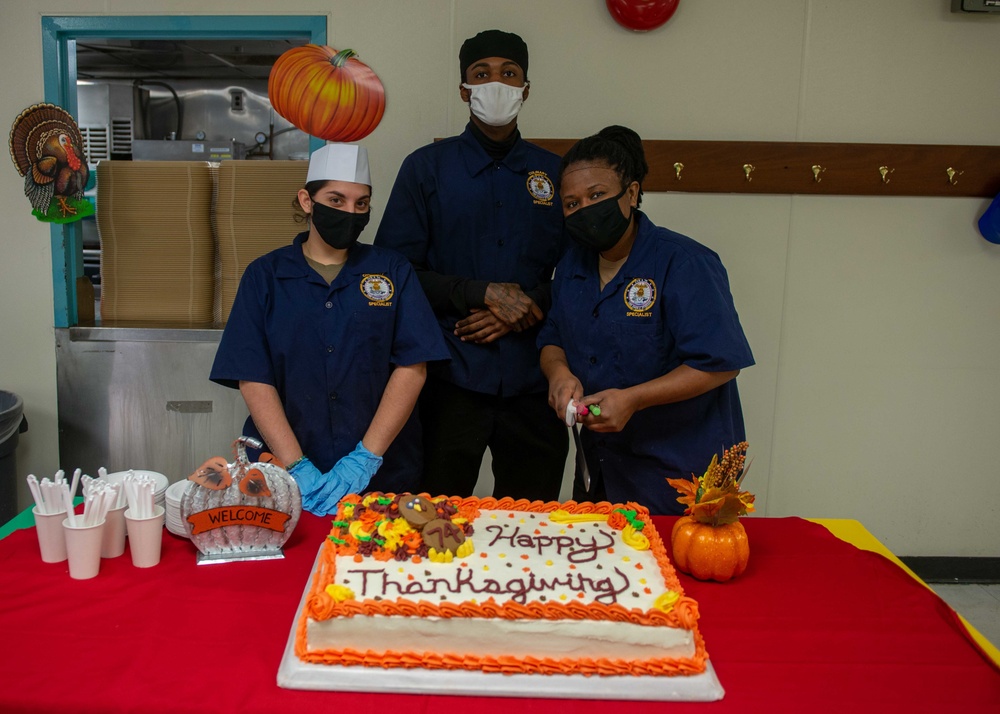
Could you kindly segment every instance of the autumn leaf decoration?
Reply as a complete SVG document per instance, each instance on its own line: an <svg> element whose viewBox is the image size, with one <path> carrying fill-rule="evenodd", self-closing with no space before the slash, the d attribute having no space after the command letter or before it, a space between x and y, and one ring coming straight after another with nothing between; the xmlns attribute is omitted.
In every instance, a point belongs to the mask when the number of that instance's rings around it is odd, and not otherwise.
<svg viewBox="0 0 1000 714"><path fill-rule="evenodd" d="M744 441L724 450L721 460L715 455L704 474L700 478L693 475L691 480L667 478L667 482L681 493L678 502L686 505L685 515L690 515L699 522L714 526L722 525L736 522L740 516L754 511L754 494L740 490L743 479L749 470L749 463L745 466L748 443Z"/></svg>

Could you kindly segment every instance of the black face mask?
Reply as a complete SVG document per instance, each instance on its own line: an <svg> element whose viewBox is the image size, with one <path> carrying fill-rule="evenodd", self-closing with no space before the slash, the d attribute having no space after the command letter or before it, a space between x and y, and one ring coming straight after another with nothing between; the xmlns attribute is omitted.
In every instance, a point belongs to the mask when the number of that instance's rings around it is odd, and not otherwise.
<svg viewBox="0 0 1000 714"><path fill-rule="evenodd" d="M353 213L336 209L317 202L313 200L311 218L312 224L325 242L334 249L342 250L350 248L355 244L370 218L370 211L363 213Z"/></svg>
<svg viewBox="0 0 1000 714"><path fill-rule="evenodd" d="M606 251L615 246L625 233L631 221L631 209L628 217L622 214L618 201L627 192L627 186L617 196L603 200L580 209L565 218L565 227L570 236L579 243L600 252Z"/></svg>

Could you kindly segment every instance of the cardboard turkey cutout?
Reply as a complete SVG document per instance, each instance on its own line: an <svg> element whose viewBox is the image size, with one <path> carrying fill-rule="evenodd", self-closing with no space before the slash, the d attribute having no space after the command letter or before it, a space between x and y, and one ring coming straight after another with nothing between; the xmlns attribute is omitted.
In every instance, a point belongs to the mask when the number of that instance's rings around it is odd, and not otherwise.
<svg viewBox="0 0 1000 714"><path fill-rule="evenodd" d="M83 197L90 175L84 152L82 135L76 122L66 110L56 105L44 103L33 105L25 110L14 120L9 137L9 151L19 174L24 177L24 193L31 203L34 215L42 222L69 223L94 214L94 206Z"/></svg>

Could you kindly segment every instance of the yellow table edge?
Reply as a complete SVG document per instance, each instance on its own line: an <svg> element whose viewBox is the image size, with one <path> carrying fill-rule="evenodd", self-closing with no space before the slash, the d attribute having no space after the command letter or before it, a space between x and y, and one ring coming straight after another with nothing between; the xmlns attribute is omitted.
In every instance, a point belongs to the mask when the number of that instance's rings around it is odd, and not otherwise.
<svg viewBox="0 0 1000 714"><path fill-rule="evenodd" d="M860 522L852 519L840 519L808 518L808 520L823 526L838 538L854 545L859 548L881 554L892 561L925 587L932 590L927 584L869 532ZM976 642L996 664L1000 665L1000 650L969 623L961 614L957 613L961 621Z"/></svg>

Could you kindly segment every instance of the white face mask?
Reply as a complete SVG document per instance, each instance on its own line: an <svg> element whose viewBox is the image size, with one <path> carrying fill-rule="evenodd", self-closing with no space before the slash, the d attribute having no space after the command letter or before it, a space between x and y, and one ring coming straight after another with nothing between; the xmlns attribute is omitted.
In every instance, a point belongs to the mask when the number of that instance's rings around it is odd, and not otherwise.
<svg viewBox="0 0 1000 714"><path fill-rule="evenodd" d="M516 118L523 102L524 89L528 86L516 87L499 82L492 82L484 84L476 85L465 84L461 85L470 92L470 108L472 113L487 125L494 126L504 126Z"/></svg>

